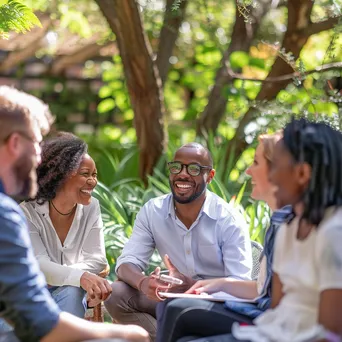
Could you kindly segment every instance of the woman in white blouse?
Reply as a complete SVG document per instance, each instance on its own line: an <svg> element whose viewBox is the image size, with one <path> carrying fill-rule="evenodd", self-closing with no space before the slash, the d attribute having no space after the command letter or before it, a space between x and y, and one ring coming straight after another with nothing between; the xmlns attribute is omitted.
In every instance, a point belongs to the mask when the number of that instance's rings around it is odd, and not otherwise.
<svg viewBox="0 0 342 342"><path fill-rule="evenodd" d="M35 255L46 278L50 293L62 310L73 314L79 317L84 317L88 299L91 307L108 297L111 292L111 288L107 280L96 275L107 266L104 244L103 227L99 203L91 195L97 183L97 173L94 161L87 153L87 144L70 133L63 133L56 137L47 141L42 148L42 161L37 170L38 184L39 188L36 199L20 204L29 222L30 235Z"/></svg>

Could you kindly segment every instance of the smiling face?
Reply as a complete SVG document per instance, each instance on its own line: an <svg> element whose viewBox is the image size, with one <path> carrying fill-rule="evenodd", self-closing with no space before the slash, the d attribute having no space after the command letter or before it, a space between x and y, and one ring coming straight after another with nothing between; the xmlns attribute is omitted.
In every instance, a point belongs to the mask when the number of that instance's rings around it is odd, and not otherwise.
<svg viewBox="0 0 342 342"><path fill-rule="evenodd" d="M71 199L76 203L85 205L89 205L91 201L91 195L93 190L97 184L97 172L95 163L91 157L87 154L85 154L77 171L68 178L64 184L61 190Z"/></svg>
<svg viewBox="0 0 342 342"><path fill-rule="evenodd" d="M257 147L255 153L253 164L245 171L247 175L251 176L252 190L251 197L256 200L262 200L268 203L272 197L273 199L274 193L274 187L269 181L269 166L264 154L264 145L262 140Z"/></svg>
<svg viewBox="0 0 342 342"><path fill-rule="evenodd" d="M276 188L275 195L278 207L289 204L294 206L302 201L303 195L309 183L311 175L311 167L306 163L296 163L289 151L286 148L282 139L276 145L272 164L269 175L270 181Z"/></svg>
<svg viewBox="0 0 342 342"><path fill-rule="evenodd" d="M197 199L205 196L205 192L207 185L211 181L215 174L215 170L202 169L198 176L190 176L184 166L179 174L174 174L170 173L169 180L171 190L175 201L181 204L185 204L190 203ZM202 148L182 146L176 153L173 160L186 165L194 163L203 166L211 166L206 150Z"/></svg>

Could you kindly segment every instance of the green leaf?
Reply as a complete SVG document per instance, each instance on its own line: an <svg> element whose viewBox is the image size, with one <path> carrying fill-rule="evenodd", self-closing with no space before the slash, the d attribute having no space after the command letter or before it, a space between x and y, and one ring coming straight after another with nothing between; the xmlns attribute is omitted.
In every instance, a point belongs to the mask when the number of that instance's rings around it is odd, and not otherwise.
<svg viewBox="0 0 342 342"><path fill-rule="evenodd" d="M264 59L260 58L251 57L249 60L249 65L254 67L258 67L257 68L265 70L266 66L265 61Z"/></svg>
<svg viewBox="0 0 342 342"><path fill-rule="evenodd" d="M98 108L98 112L102 114L110 111L114 109L115 107L115 103L114 99L110 98L109 98L102 100L99 104L97 110Z"/></svg>
<svg viewBox="0 0 342 342"><path fill-rule="evenodd" d="M250 58L248 54L246 52L242 51L234 51L230 56L230 63L232 68L235 69L239 69L249 64L249 60Z"/></svg>
<svg viewBox="0 0 342 342"><path fill-rule="evenodd" d="M18 33L25 33L35 26L42 27L42 26L39 20L32 11L31 9L17 1L13 0L8 0L8 2L0 7L0 38L8 39L8 34L10 31L14 31Z"/></svg>

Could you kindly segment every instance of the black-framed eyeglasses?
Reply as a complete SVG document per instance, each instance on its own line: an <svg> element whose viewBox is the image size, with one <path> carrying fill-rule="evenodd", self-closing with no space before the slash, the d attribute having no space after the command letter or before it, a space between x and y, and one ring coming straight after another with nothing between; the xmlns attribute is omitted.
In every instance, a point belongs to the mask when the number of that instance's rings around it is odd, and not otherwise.
<svg viewBox="0 0 342 342"><path fill-rule="evenodd" d="M180 162L175 161L173 162L167 162L168 168L171 174L179 174L183 169L183 167L186 167L186 170L188 174L192 176L196 176L200 175L200 174L203 169L210 170L213 168L210 166L203 166L199 164L196 163L184 164Z"/></svg>

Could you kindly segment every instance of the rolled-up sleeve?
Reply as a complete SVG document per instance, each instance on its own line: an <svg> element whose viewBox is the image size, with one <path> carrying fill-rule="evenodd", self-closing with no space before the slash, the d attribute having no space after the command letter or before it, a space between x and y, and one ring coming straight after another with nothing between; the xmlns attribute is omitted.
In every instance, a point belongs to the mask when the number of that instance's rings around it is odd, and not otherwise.
<svg viewBox="0 0 342 342"><path fill-rule="evenodd" d="M13 209L14 203L11 209L0 207L0 225L1 227L0 236L0 307L2 316L14 325L15 332L20 340L29 342L37 341L50 332L55 326L59 319L59 309L49 294L44 279L39 270L38 265L34 257L25 219L20 209Z"/></svg>
<svg viewBox="0 0 342 342"><path fill-rule="evenodd" d="M116 266L116 272L119 267L123 264L127 263L131 263L139 267L143 271L148 267L149 260L152 255L155 248L155 241L151 229L148 217L148 213L151 212L150 209L151 201L143 206L140 211L137 215L133 229L132 235L129 240L125 245L122 253L120 257L118 258Z"/></svg>
<svg viewBox="0 0 342 342"><path fill-rule="evenodd" d="M246 223L243 219L237 215L235 216L231 216L224 221L222 231L222 251L225 270L225 276L245 280L251 280L252 261L251 243Z"/></svg>

